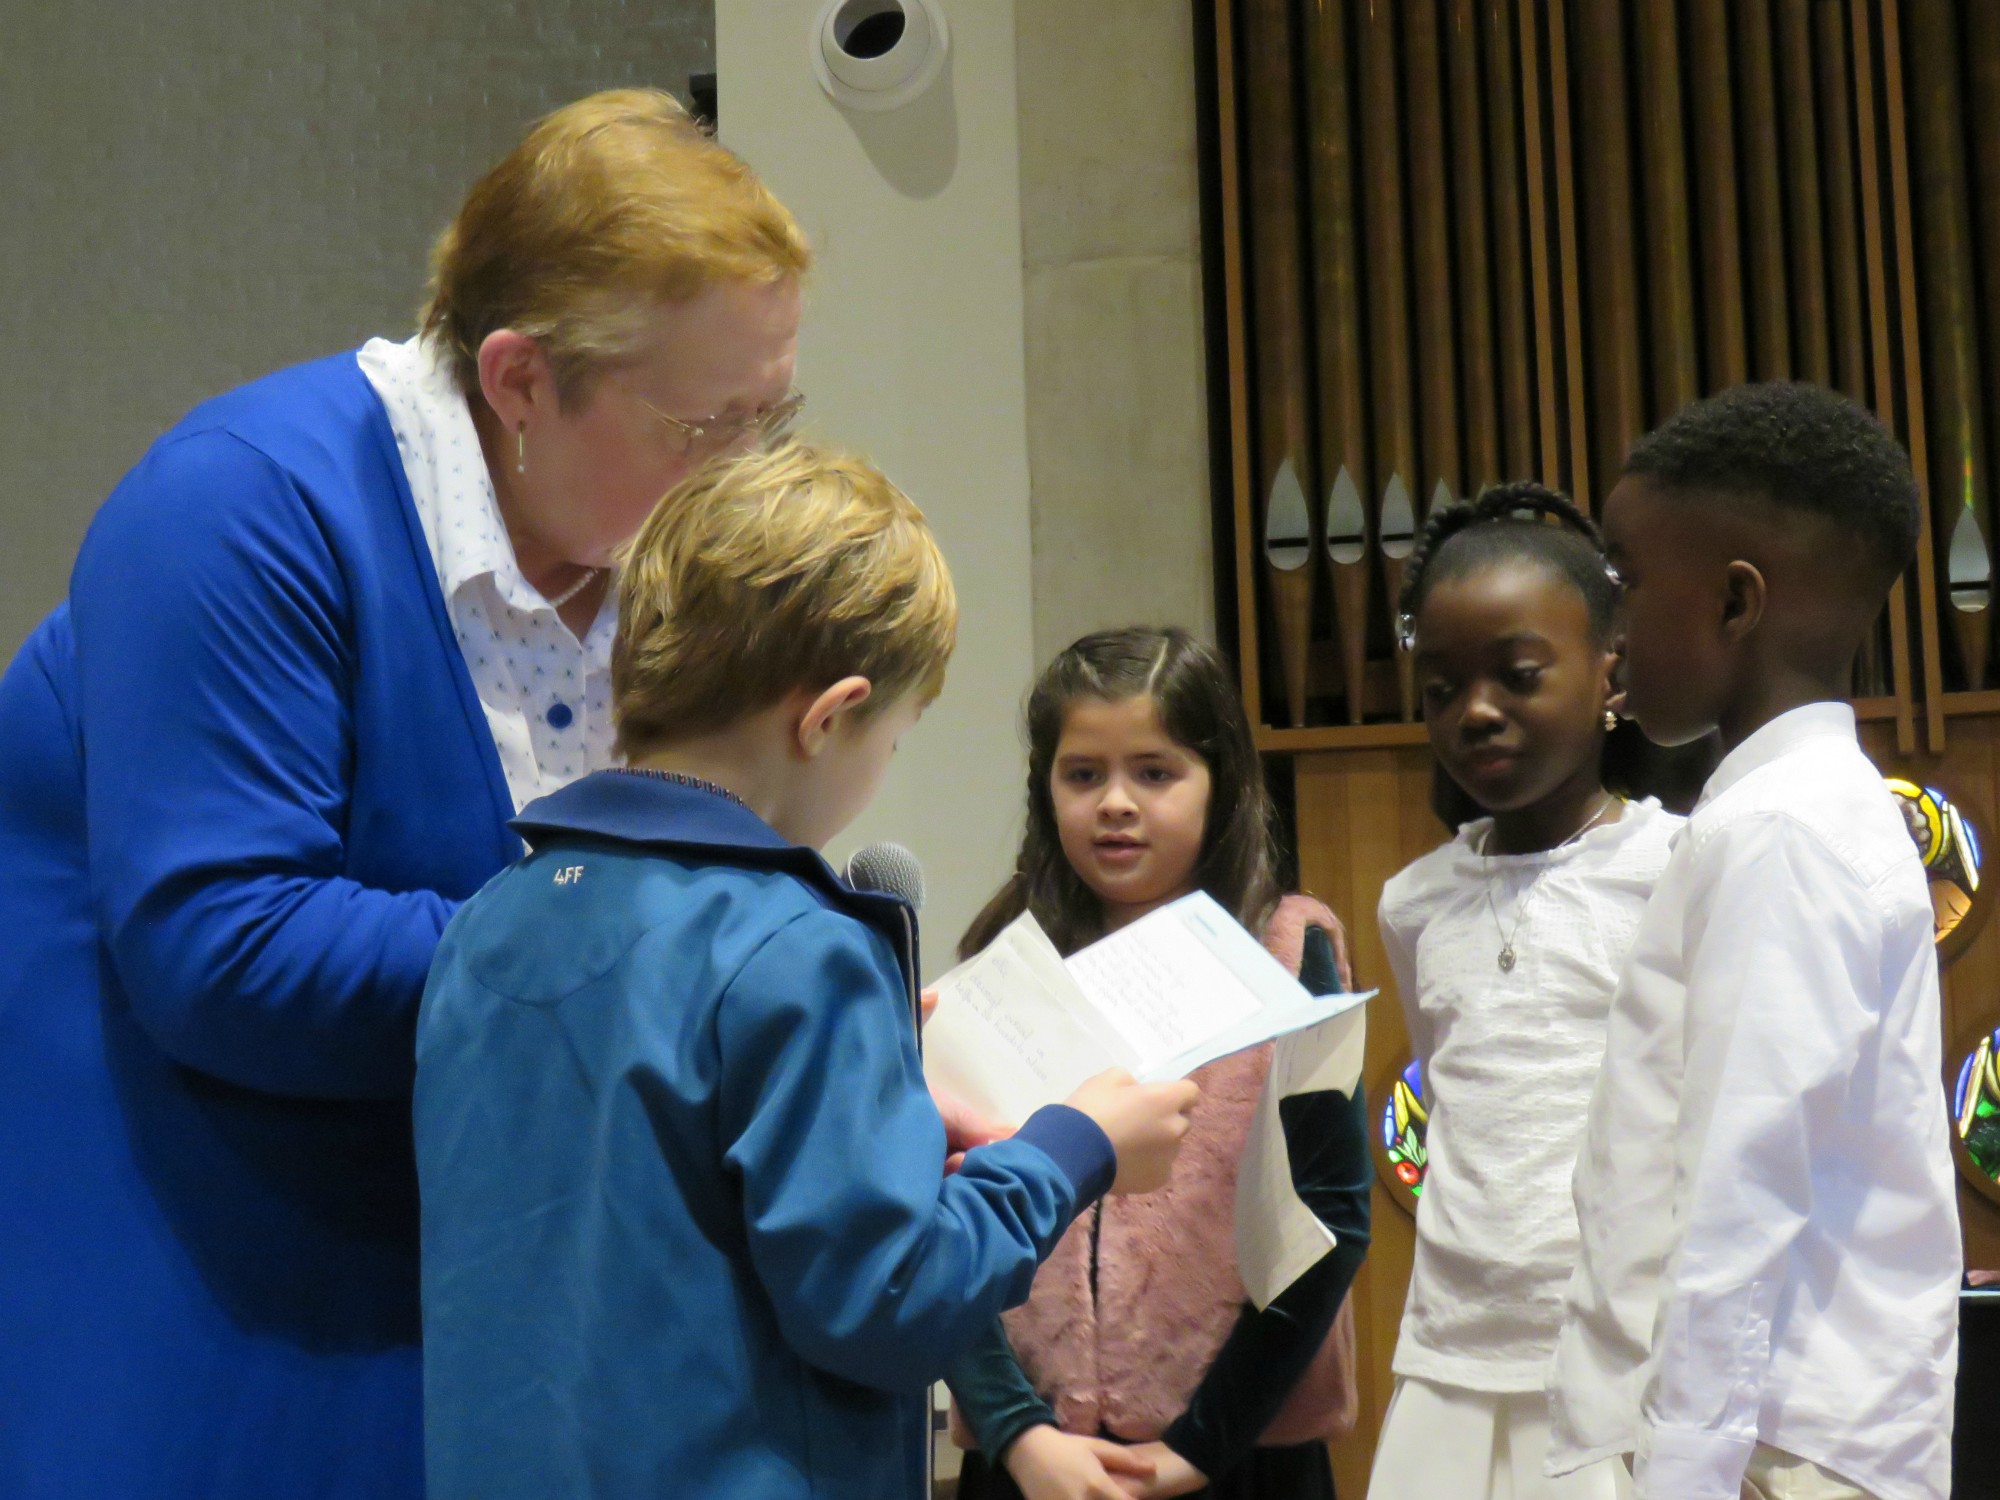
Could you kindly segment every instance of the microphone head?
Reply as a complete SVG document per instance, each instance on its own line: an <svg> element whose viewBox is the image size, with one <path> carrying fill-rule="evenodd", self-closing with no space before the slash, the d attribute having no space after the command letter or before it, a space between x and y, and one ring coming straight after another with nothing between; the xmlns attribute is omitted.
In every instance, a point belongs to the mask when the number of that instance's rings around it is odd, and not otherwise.
<svg viewBox="0 0 2000 1500"><path fill-rule="evenodd" d="M906 847L892 841L880 841L863 847L851 856L844 871L844 879L853 889L889 894L900 898L915 910L921 910L925 895L925 882L920 862Z"/></svg>

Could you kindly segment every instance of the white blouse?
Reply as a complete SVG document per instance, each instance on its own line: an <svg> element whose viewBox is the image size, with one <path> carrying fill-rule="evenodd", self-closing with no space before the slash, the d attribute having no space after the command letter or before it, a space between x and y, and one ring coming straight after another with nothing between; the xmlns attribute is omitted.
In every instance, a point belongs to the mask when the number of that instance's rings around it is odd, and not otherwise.
<svg viewBox="0 0 2000 1500"><path fill-rule="evenodd" d="M1570 1179L1604 1048L1609 999L1680 820L1649 800L1628 805L1622 817L1555 851L1486 857L1478 852L1492 822L1482 818L1395 876L1384 889L1378 918L1416 1054L1424 1063L1429 1164L1419 1200L1415 1262L1393 1367L1396 1373L1484 1393L1541 1391L1545 1386L1579 1242ZM1510 941L1517 961L1503 969L1499 956Z"/></svg>
<svg viewBox="0 0 2000 1500"><path fill-rule="evenodd" d="M609 658L616 625L615 590L610 590L581 642L522 574L503 524L470 412L445 362L418 336L400 344L374 338L361 349L358 362L386 409L457 638L493 737L515 810L594 770L613 765Z"/></svg>

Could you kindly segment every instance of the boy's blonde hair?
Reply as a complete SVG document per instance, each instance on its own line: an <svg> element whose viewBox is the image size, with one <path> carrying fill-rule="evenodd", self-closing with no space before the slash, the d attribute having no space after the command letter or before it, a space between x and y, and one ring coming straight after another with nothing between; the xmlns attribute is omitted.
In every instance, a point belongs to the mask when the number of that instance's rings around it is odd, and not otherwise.
<svg viewBox="0 0 2000 1500"><path fill-rule="evenodd" d="M595 93L537 121L524 140L478 182L433 250L430 294L421 316L423 332L450 358L455 380L468 400L479 397L478 350L488 334L505 327L535 338L551 360L561 398L572 405L583 397L594 373L643 354L647 315L663 303L681 302L723 283L767 284L805 276L812 254L797 222L741 160L710 137L670 95L656 90L627 89Z"/></svg>
<svg viewBox="0 0 2000 1500"><path fill-rule="evenodd" d="M957 605L949 570L919 509L879 471L858 457L796 440L698 471L663 500L624 552L619 590L619 628L611 666L618 752L629 759L729 725L803 687L818 691L851 674L868 678L874 690L860 712L869 717L913 692L927 702L939 692L956 637Z"/></svg>

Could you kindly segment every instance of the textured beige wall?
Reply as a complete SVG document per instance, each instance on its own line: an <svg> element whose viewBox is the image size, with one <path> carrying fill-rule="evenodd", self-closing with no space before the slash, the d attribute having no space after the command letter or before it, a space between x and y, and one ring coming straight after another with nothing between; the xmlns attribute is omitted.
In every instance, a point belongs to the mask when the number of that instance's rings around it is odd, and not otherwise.
<svg viewBox="0 0 2000 1500"><path fill-rule="evenodd" d="M1132 623L1179 623L1212 638L1214 620L1198 198L1193 21L1188 0L1015 0L1036 656L1042 661L1087 630Z"/></svg>
<svg viewBox="0 0 2000 1500"><path fill-rule="evenodd" d="M412 328L429 244L474 178L546 109L599 88L645 83L684 93L689 72L713 67L714 0L540 0L533 5L354 0L332 7L225 0L176 7L121 0L66 0L60 5L8 5L0 31L0 663L64 592L74 550L95 508L150 440L198 401L271 369Z"/></svg>

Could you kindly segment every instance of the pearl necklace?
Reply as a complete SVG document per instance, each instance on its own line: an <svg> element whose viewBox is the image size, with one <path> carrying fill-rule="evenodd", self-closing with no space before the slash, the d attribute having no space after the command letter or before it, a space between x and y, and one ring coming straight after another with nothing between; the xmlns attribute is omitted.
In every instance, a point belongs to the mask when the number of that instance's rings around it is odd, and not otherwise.
<svg viewBox="0 0 2000 1500"><path fill-rule="evenodd" d="M1552 868L1550 863L1537 874L1523 897L1511 933L1501 922L1493 894L1493 883L1489 875L1486 885L1486 899L1497 931L1502 938L1502 946L1497 957L1498 968L1510 974L1518 962L1515 943L1531 904L1543 881ZM1623 799L1607 793L1597 812L1570 836L1547 852L1552 855L1572 845L1601 823L1613 809L1623 805ZM1493 830L1489 826L1480 850L1481 859L1489 859Z"/></svg>
<svg viewBox="0 0 2000 1500"><path fill-rule="evenodd" d="M551 608L558 610L575 598L591 583L597 578L602 570L594 567L587 567L581 577L567 589L555 597L546 599Z"/></svg>

